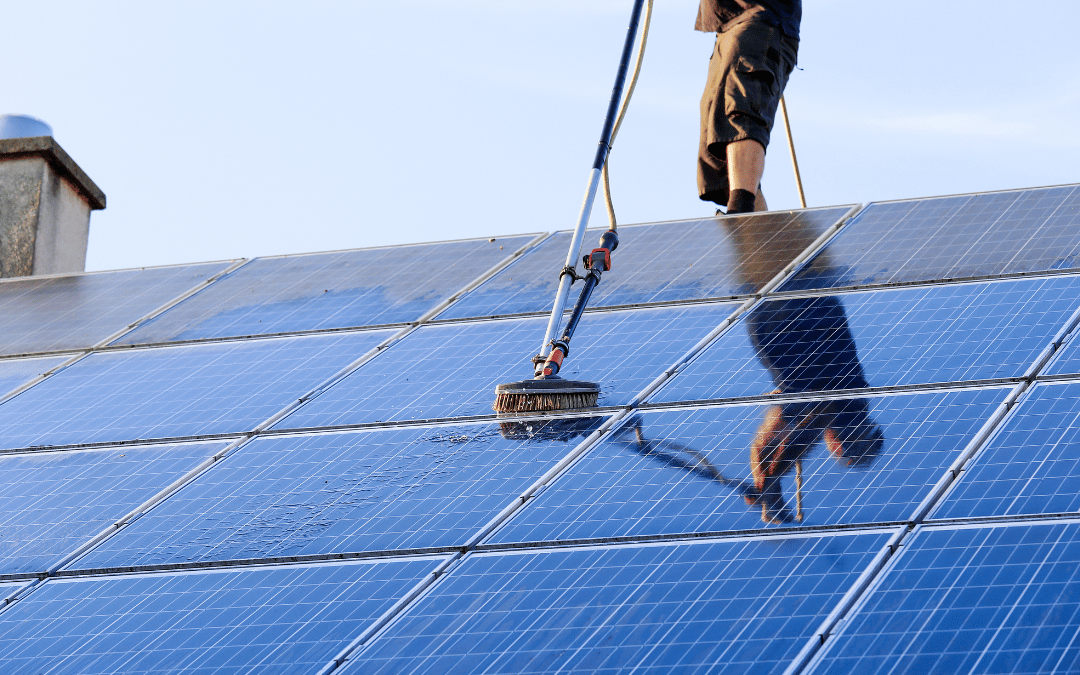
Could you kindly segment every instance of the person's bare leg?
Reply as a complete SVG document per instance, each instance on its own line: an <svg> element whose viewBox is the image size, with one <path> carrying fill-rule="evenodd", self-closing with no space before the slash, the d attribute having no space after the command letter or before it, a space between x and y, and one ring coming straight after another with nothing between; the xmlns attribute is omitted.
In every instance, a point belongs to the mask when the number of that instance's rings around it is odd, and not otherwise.
<svg viewBox="0 0 1080 675"><path fill-rule="evenodd" d="M747 139L730 143L726 146L726 153L730 191L744 190L756 196L753 208L754 212L767 210L767 205L763 194L760 189L760 182L763 174L765 161L765 149L761 144L754 140Z"/></svg>

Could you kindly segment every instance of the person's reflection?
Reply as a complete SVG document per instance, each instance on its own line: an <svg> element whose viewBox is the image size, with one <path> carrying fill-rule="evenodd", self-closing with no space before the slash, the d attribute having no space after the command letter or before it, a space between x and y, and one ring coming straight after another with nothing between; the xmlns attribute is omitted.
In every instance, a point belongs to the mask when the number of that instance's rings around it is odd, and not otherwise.
<svg viewBox="0 0 1080 675"><path fill-rule="evenodd" d="M776 388L773 394L793 394L863 388L868 387L843 306L837 297L828 296L764 301L747 315L745 323L758 359L771 375ZM750 449L751 470L758 495L744 495L749 504L762 507L762 519L768 523L784 523L794 520L782 494L781 478L795 468L801 472L801 460L819 440L823 440L830 453L845 466L867 466L880 451L885 439L880 428L869 415L866 398L831 399L769 405ZM785 223L782 232L773 218L759 216L724 220L736 245L740 282L753 293L760 289L814 240L814 233L797 221ZM831 269L824 253L812 263L820 275L828 275ZM782 237L784 245L774 243Z"/></svg>

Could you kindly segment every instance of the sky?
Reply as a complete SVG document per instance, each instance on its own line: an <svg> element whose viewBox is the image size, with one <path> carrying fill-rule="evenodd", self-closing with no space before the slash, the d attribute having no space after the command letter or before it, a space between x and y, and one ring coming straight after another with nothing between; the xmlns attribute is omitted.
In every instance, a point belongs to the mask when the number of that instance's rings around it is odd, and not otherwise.
<svg viewBox="0 0 1080 675"><path fill-rule="evenodd" d="M88 271L570 229L576 224L633 0L416 0L329 2L36 2L5 5L0 113L31 114L51 124L57 141L107 194L109 208L92 214L87 267ZM1075 46L1080 2L1063 0L1023 12L1004 0L943 0L905 3L858 0L805 0L798 69L789 80L786 97L807 200L810 207L1080 182L1080 55ZM613 199L620 224L711 216L715 207L696 199L697 111L714 36L693 31L697 0L656 0L642 75L610 159ZM770 144L763 187L772 209L799 207L786 141L779 123ZM597 204L591 225L607 223L602 204Z"/></svg>

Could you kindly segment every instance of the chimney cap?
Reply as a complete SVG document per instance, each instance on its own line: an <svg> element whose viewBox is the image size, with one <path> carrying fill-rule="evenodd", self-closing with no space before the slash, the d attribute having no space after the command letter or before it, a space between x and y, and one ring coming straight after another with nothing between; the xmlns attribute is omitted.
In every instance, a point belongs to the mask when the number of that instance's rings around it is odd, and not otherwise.
<svg viewBox="0 0 1080 675"><path fill-rule="evenodd" d="M51 136L24 138L0 139L0 161L4 161L29 157L41 157L51 164L59 173L69 179L88 200L92 210L101 210L106 208L106 197L102 191Z"/></svg>
<svg viewBox="0 0 1080 675"><path fill-rule="evenodd" d="M53 131L50 125L39 119L28 115L12 114L0 115L0 140L7 139L48 136L53 136Z"/></svg>

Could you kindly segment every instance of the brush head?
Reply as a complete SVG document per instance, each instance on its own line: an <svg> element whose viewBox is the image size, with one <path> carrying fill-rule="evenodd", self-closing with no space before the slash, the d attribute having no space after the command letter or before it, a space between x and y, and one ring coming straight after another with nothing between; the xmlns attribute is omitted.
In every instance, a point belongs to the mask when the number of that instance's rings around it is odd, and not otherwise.
<svg viewBox="0 0 1080 675"><path fill-rule="evenodd" d="M589 382L565 380L556 376L549 376L519 382L500 384L495 388L496 398L493 408L498 413L519 413L557 411L596 407L600 390L599 385Z"/></svg>

